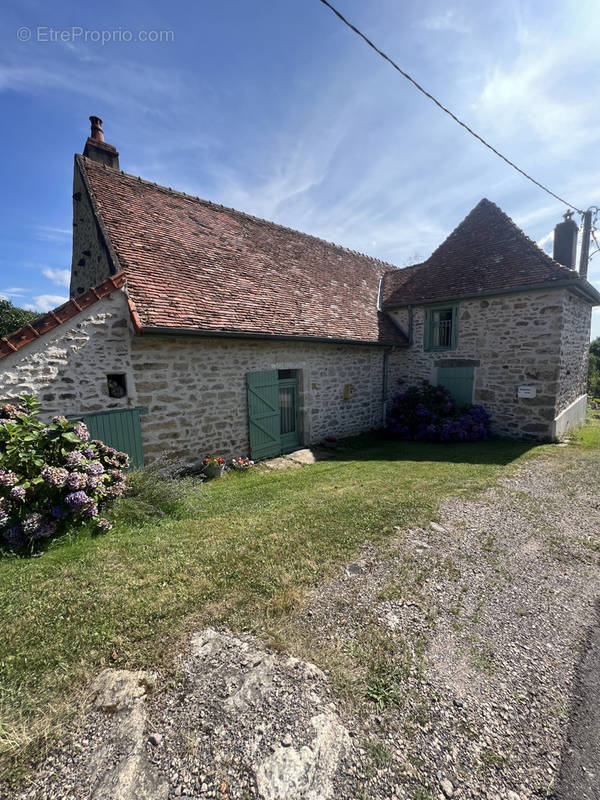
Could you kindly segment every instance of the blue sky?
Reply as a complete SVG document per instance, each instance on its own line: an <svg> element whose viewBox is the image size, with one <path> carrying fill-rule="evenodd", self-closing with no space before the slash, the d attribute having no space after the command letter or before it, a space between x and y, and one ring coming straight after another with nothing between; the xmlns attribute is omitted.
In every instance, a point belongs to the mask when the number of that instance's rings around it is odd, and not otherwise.
<svg viewBox="0 0 600 800"><path fill-rule="evenodd" d="M71 246L72 153L82 151L92 113L103 118L106 140L118 147L124 171L318 235L402 266L425 258L484 195L501 206L532 238L551 249L549 235L565 209L497 159L438 110L353 35L317 0L240 0L80 4L4 0L0 54L0 89L3 114L0 213L0 293L19 305L46 310L66 298ZM600 62L600 14L596 0L566 3L562 0L449 2L438 0L337 0L338 7L418 80L487 139L541 181L582 209L600 202L600 174L597 88ZM161 42L122 41L141 31L166 31ZM600 289L600 255L591 261L590 280ZM106 45L94 40L102 30L118 32ZM600 314L595 310L593 335L600 335Z"/></svg>

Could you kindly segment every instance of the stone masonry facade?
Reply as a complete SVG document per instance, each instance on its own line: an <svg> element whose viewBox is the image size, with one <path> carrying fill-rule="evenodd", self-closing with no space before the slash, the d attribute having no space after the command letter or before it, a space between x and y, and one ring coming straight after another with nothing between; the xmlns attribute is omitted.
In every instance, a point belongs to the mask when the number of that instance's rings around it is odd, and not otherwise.
<svg viewBox="0 0 600 800"><path fill-rule="evenodd" d="M131 359L131 328L126 298L122 291L115 291L66 323L19 351L0 360L0 398L9 401L24 393L36 395L42 403L43 412L46 419L56 414L67 415L131 407L136 405L136 394ZM108 391L107 374L125 374L129 393L123 398L110 398Z"/></svg>
<svg viewBox="0 0 600 800"><path fill-rule="evenodd" d="M249 453L246 376L249 371L295 370L299 381L302 443L310 444L328 436L350 436L381 427L384 421L383 403L385 347L248 339L134 335L125 291L118 290L20 351L5 357L0 365L0 399L10 400L25 392L40 397L45 417L146 406L149 414L141 416L143 449L148 464L165 451L192 463L210 452L229 457ZM424 378L436 383L439 366L474 366L474 402L483 404L493 417L495 433L519 438L546 439L553 435L555 418L575 402L575 425L586 405L576 402L585 396L590 306L566 290L559 289L460 301L459 306L458 338L456 350L426 353L423 348L424 306L412 308L412 325L406 308L398 313L397 322L414 337L411 346L388 351L387 399ZM128 392L125 398L111 398L108 393L107 374L125 374ZM517 385L535 385L536 398L517 398Z"/></svg>
<svg viewBox="0 0 600 800"><path fill-rule="evenodd" d="M248 454L249 446L246 376L248 372L277 369L296 369L299 380L302 442L311 444L329 434L339 437L357 434L382 426L383 350L377 347L192 337L187 338L143 336L132 339L132 362L140 405L148 407L148 414L142 417L142 434L145 456L150 462L165 451L192 462L211 452L228 457Z"/></svg>
<svg viewBox="0 0 600 800"><path fill-rule="evenodd" d="M587 386L589 343L589 336L592 310L589 303L569 292L563 291L562 296L562 330L560 352L560 366L557 399L557 414L587 392Z"/></svg>
<svg viewBox="0 0 600 800"><path fill-rule="evenodd" d="M473 402L486 406L493 420L493 429L496 434L527 439L551 439L553 421L564 408L578 396L585 393L586 349L589 336L590 305L565 290L552 290L509 294L459 301L457 348L453 350L430 352L424 351L424 306L414 306L412 313L412 344L406 351L398 350L391 356L388 398L423 379L437 384L437 368L444 366L474 366ZM536 392L535 398L517 398L517 387L522 384L534 385ZM395 315L398 323L408 332L409 316L405 308Z"/></svg>

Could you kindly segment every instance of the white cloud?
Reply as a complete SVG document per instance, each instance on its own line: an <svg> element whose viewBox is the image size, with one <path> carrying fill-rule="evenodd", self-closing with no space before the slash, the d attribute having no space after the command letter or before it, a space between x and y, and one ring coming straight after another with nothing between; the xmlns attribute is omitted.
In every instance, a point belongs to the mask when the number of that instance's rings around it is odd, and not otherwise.
<svg viewBox="0 0 600 800"><path fill-rule="evenodd" d="M465 33L469 32L468 26L462 21L458 19L456 12L452 9L447 9L444 13L431 16L422 21L421 26L427 30L434 31L451 31L459 33Z"/></svg>
<svg viewBox="0 0 600 800"><path fill-rule="evenodd" d="M543 30L534 32L521 30L520 51L491 67L477 105L482 124L493 130L495 141L500 137L514 141L514 134L517 130L521 140L544 145L544 160L547 165L548 155L571 156L597 138L597 110L593 93L580 90L587 76L583 67L577 66L580 55L589 46L591 52L596 52L595 39L588 30L581 30L581 36L565 36L560 47L548 46L546 34ZM598 66L597 54L586 62L588 71Z"/></svg>
<svg viewBox="0 0 600 800"><path fill-rule="evenodd" d="M63 242L64 240L72 235L72 231L68 229L40 225L35 227L35 235L38 240L52 242Z"/></svg>
<svg viewBox="0 0 600 800"><path fill-rule="evenodd" d="M27 291L26 289L17 287L6 288L0 289L0 293L5 299L9 297L22 297Z"/></svg>
<svg viewBox="0 0 600 800"><path fill-rule="evenodd" d="M537 246L545 252L551 254L553 250L554 235L554 231L552 231L537 241Z"/></svg>
<svg viewBox="0 0 600 800"><path fill-rule="evenodd" d="M33 299L33 303L26 304L24 307L28 310L38 311L43 313L53 309L65 302L68 298L62 295L57 295L46 294L42 295L36 296Z"/></svg>
<svg viewBox="0 0 600 800"><path fill-rule="evenodd" d="M42 270L44 276L49 279L55 284L60 286L69 287L71 274L69 269L58 269L46 268Z"/></svg>

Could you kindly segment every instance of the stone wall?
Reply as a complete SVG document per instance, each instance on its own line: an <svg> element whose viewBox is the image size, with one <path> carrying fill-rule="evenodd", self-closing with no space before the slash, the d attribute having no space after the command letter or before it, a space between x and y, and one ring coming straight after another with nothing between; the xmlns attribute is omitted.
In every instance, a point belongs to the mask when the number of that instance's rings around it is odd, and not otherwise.
<svg viewBox="0 0 600 800"><path fill-rule="evenodd" d="M249 454L249 442L246 379L246 372L275 369L299 370L302 437L303 443L313 443L327 435L348 436L382 426L382 394L383 352L382 348L326 344L215 339L195 337L186 338L142 336L133 338L132 359L140 405L148 406L149 413L141 418L145 458L150 462L165 450L192 462L211 452L227 457ZM351 387L348 399L343 398L345 386Z"/></svg>
<svg viewBox="0 0 600 800"><path fill-rule="evenodd" d="M413 310L413 344L406 350L397 350L390 358L390 379L388 396L392 396L403 389L425 379L437 384L437 368L441 366L474 366L474 402L483 404L492 415L494 432L501 435L523 438L551 438L552 424L557 412L557 401L561 363L561 333L564 299L562 290L545 291L502 295L492 298L466 300L459 302L458 342L455 351L425 352L423 346L424 322L424 306L416 306ZM519 384L533 384L536 389L536 397L529 399L516 397ZM581 335L586 323L584 314L573 326L577 332L569 337L574 342ZM574 360L577 347L574 343L568 359Z"/></svg>
<svg viewBox="0 0 600 800"><path fill-rule="evenodd" d="M557 401L557 415L587 392L588 357L592 308L589 303L570 292L562 291L562 332L560 352L560 366Z"/></svg>
<svg viewBox="0 0 600 800"><path fill-rule="evenodd" d="M136 406L136 396L130 354L130 340L131 334L128 309L124 292L117 290L70 320L19 351L0 360L0 399L11 400L23 393L34 394L42 401L44 417L74 414ZM107 373L122 373L126 375L129 396L122 398L111 398L108 394Z"/></svg>
<svg viewBox="0 0 600 800"><path fill-rule="evenodd" d="M98 286L109 277L111 273L109 253L98 225L87 189L76 159L74 165L73 194L73 239L70 295L75 298L89 289Z"/></svg>

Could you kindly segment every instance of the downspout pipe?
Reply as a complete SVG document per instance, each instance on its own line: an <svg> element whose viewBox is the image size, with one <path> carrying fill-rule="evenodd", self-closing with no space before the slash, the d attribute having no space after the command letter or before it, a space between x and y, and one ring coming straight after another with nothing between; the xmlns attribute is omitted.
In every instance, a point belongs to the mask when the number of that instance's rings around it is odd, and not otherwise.
<svg viewBox="0 0 600 800"><path fill-rule="evenodd" d="M382 427L385 427L387 411L388 374L389 372L389 357L396 349L395 345L384 351L383 356L382 383Z"/></svg>

